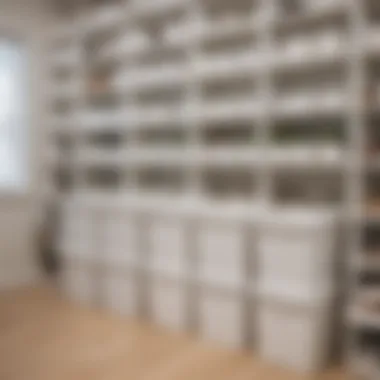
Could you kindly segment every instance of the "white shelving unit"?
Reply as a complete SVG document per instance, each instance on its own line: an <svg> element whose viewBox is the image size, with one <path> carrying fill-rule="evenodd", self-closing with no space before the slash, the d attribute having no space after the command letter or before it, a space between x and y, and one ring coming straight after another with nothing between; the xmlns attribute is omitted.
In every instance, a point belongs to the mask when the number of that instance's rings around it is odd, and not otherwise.
<svg viewBox="0 0 380 380"><path fill-rule="evenodd" d="M151 279L157 297L166 301L155 311L163 323L170 324L170 317L178 317L173 323L184 328L183 310L172 316L163 315L165 302L187 303L192 327L202 323L189 305L199 297L211 297L216 292L214 307L230 307L226 318L243 320L238 316L251 308L254 283L251 277L254 270L251 265L231 287L226 276L220 275L221 284L213 283L205 270L201 277L202 260L188 249L183 250L187 267L169 275L156 267L166 258L152 255L147 243L164 224L169 210L175 226L163 244L179 250L184 243L181 230L189 242L204 234L204 241L211 240L220 219L228 226L228 233L219 232L221 241L237 231L226 246L234 259L251 263L256 253L239 245L258 218L257 204L273 209L277 207L332 208L342 215L348 249L340 254L339 261L349 268L348 316L350 357L361 350L358 338L360 328L373 322L379 315L366 314L360 307L360 286L355 278L376 259L361 255L361 234L369 222L378 223L378 207L363 215L364 177L377 171L377 154L367 162L366 139L368 125L379 117L378 89L367 76L376 71L376 60L380 61L380 14L374 1L317 0L217 0L120 0L108 5L89 6L63 28L58 27L49 39L52 72L66 72L61 82L53 78L48 100L62 99L71 105L63 112L51 107L51 137L61 136L70 141L72 150L65 159L53 148L51 167L69 166L73 202L83 203L105 217L116 207L125 211L131 226L137 213L149 232L134 249L135 262L127 264L129 272L138 267L136 281ZM245 306L238 310L227 302L232 293L238 295ZM235 346L239 340L237 331L234 336L226 336L226 341ZM203 327L213 335L212 323L205 318ZM108 258L106 236L100 251ZM147 294L138 309L146 311ZM207 245L199 254L206 254L212 245ZM188 299L184 302L177 292L182 292ZM341 276L337 283L347 284ZM160 242L153 246L160 252Z"/></svg>

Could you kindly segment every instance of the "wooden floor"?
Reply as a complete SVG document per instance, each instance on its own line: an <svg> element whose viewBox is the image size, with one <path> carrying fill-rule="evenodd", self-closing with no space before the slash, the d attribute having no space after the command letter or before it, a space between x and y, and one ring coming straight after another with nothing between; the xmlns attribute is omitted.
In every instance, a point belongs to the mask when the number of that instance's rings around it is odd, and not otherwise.
<svg viewBox="0 0 380 380"><path fill-rule="evenodd" d="M0 380L158 380L294 380L302 380L310 377L288 373L282 370L271 368L253 359L252 355L245 353L233 353L191 338L162 331L154 327L131 321L125 321L119 318L78 308L60 299L54 291L48 288L21 290L0 294ZM333 371L317 378L319 380L341 380L346 378L340 371Z"/></svg>

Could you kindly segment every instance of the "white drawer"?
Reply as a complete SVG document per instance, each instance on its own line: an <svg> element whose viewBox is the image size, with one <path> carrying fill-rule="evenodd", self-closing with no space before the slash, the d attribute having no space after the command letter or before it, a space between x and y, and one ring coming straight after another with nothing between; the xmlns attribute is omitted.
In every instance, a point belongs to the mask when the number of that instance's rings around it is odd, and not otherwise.
<svg viewBox="0 0 380 380"><path fill-rule="evenodd" d="M152 287L152 303L151 307L153 320L158 324L173 330L182 330L186 328L187 314L187 298L185 286L179 282L162 279L154 279Z"/></svg>
<svg viewBox="0 0 380 380"><path fill-rule="evenodd" d="M96 249L94 243L95 236L94 229L95 227L93 219L90 212L79 209L80 210L69 210L64 213L61 234L61 239L60 246L64 253L68 255L76 255L80 256L83 255L88 256L95 255L95 251Z"/></svg>
<svg viewBox="0 0 380 380"><path fill-rule="evenodd" d="M199 256L199 267L202 275L207 276L217 272L221 273L230 273L232 277L240 277L244 275L245 262L246 250L245 252L244 232L240 228L228 225L219 226L210 224L211 225L203 225L200 233Z"/></svg>
<svg viewBox="0 0 380 380"><path fill-rule="evenodd" d="M105 247L106 257L109 263L114 264L130 264L135 262L138 255L138 226L136 221L129 217L117 216L111 216L107 222L105 228Z"/></svg>
<svg viewBox="0 0 380 380"><path fill-rule="evenodd" d="M185 273L187 269L187 257L186 226L181 221L171 220L164 220L160 221L155 221L152 227L151 262L153 269L181 274Z"/></svg>
<svg viewBox="0 0 380 380"><path fill-rule="evenodd" d="M327 359L330 345L329 332L329 314L331 317L331 311L329 308L329 304L316 306L310 305L301 306L277 304L273 302L262 302L259 307L258 317L259 323L259 352L262 357L274 364L279 365L294 370L302 372L311 372L323 370Z"/></svg>
<svg viewBox="0 0 380 380"><path fill-rule="evenodd" d="M243 302L237 295L229 294L224 294L217 291L208 290L204 290L200 296L200 328L202 336L207 339L220 343L230 348L241 348L244 344L245 331L244 318Z"/></svg>
<svg viewBox="0 0 380 380"><path fill-rule="evenodd" d="M186 247L185 236L186 236L184 224L179 221L173 220L164 220L160 221L154 221L152 228L152 249L154 254L166 256L166 255L174 252L179 253L184 252Z"/></svg>
<svg viewBox="0 0 380 380"><path fill-rule="evenodd" d="M258 250L258 265L260 268L260 281L267 283L273 282L286 284L293 283L302 286L311 286L317 287L320 283L333 282L333 275L335 258L334 257L334 250L326 244L322 244L318 245L313 242L309 242L302 239L297 240L291 237L286 242L287 239L277 240L270 237L260 238Z"/></svg>

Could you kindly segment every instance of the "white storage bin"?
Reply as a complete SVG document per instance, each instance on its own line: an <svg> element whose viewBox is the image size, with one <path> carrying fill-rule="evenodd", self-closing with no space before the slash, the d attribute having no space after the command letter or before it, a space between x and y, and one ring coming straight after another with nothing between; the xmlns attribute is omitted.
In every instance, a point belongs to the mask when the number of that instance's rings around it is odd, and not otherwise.
<svg viewBox="0 0 380 380"><path fill-rule="evenodd" d="M111 270L106 271L104 282L105 300L104 298L105 307L112 311L124 316L137 316L139 304L138 292L135 273L131 271L120 269Z"/></svg>
<svg viewBox="0 0 380 380"><path fill-rule="evenodd" d="M237 223L220 222L211 220L208 222L202 222L199 234L199 274L202 279L210 282L216 285L229 286L234 286L243 284L245 280L246 258L245 229L241 224Z"/></svg>
<svg viewBox="0 0 380 380"><path fill-rule="evenodd" d="M328 363L331 345L332 305L331 300L327 297L313 300L309 298L292 300L262 296L258 306L258 345L259 353L265 360L279 366L305 373L323 370Z"/></svg>
<svg viewBox="0 0 380 380"><path fill-rule="evenodd" d="M209 288L211 289L203 289L200 294L199 305L199 322L200 334L205 338L216 342L233 349L240 348L244 346L247 334L244 315L244 298L236 292L223 291Z"/></svg>
<svg viewBox="0 0 380 380"><path fill-rule="evenodd" d="M152 280L151 301L151 306L152 318L156 323L169 329L179 331L184 330L187 326L187 315L188 297L186 283L165 278L159 278L157 277Z"/></svg>
<svg viewBox="0 0 380 380"><path fill-rule="evenodd" d="M104 259L107 266L112 267L130 267L137 264L139 256L139 246L138 241L139 237L138 228L138 221L137 216L127 211L123 212L110 212L107 217L104 233L105 255Z"/></svg>
<svg viewBox="0 0 380 380"><path fill-rule="evenodd" d="M75 260L66 260L61 273L61 285L66 296L70 299L84 305L92 305L95 296L94 269L91 264Z"/></svg>
<svg viewBox="0 0 380 380"><path fill-rule="evenodd" d="M172 275L183 278L186 276L187 269L187 256L186 225L186 221L181 218L166 216L168 217L156 218L153 219L151 229L151 265L153 270L159 273L171 274Z"/></svg>
<svg viewBox="0 0 380 380"><path fill-rule="evenodd" d="M93 213L89 209L76 205L75 203L68 205L63 209L63 218L60 241L59 245L62 252L66 255L84 259L92 259L96 256L97 246L95 242L96 237L95 228L96 218L94 218Z"/></svg>
<svg viewBox="0 0 380 380"><path fill-rule="evenodd" d="M263 219L263 223L260 229L258 249L259 285L265 288L278 288L280 292L284 290L291 292L301 287L306 292L313 294L320 292L324 287L327 291L333 287L333 277L335 260L336 236L335 219L332 213L320 210L312 211L278 211L274 210Z"/></svg>

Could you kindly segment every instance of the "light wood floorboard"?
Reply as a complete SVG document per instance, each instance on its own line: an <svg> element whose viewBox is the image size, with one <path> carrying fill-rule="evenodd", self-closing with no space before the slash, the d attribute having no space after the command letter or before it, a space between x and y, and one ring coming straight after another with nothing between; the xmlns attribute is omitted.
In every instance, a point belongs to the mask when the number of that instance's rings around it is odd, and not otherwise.
<svg viewBox="0 0 380 380"><path fill-rule="evenodd" d="M252 354L225 350L213 344L200 341L198 338L167 332L143 322L126 320L100 312L80 308L60 298L54 290L46 287L38 289L27 289L0 293L0 380L228 380L305 380L311 378L305 375L299 375L269 366L254 358ZM341 370L333 370L323 375L317 376L317 380L342 380L346 379Z"/></svg>

